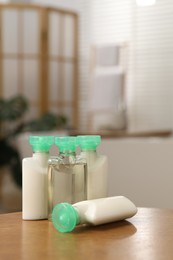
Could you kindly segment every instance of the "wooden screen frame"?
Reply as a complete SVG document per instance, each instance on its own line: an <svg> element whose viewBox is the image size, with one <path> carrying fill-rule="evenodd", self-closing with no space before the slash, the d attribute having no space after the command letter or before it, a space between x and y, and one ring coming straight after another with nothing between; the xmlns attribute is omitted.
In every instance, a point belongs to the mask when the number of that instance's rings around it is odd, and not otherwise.
<svg viewBox="0 0 173 260"><path fill-rule="evenodd" d="M49 26L49 21L48 16L53 12L65 16L67 15L72 17L74 21L74 44L73 42L74 50L74 57L70 58L63 56L63 53L57 57L53 58L64 63L69 62L73 63L73 75L72 90L73 96L71 102L63 100L60 102L56 101L57 108L61 110L62 114L65 108L69 108L71 112L72 129L73 128L77 130L79 126L78 109L79 86L78 88L78 17L77 13L70 11L57 8L47 7L43 7L38 5L30 4L0 4L0 69L0 97L3 97L4 82L3 81L3 68L2 63L4 58L14 58L20 61L27 59L37 59L39 63L39 98L35 104L38 108L39 115L42 115L44 112L49 111L49 104L51 101L49 100L48 81L49 77L48 66L49 59L54 57L50 57L48 48L49 44L48 32ZM2 14L3 10L8 10L10 9L14 9L18 11L25 10L33 10L37 12L39 17L39 50L41 51L36 54L28 54L21 52L14 54L7 54L3 53L2 46L2 33L3 27ZM19 62L18 69L18 93L22 94L23 90L23 73L22 62ZM18 21L19 26L21 33L23 29L22 18L22 13L19 14ZM64 84L63 86L63 79L61 82L61 92L63 93ZM18 35L19 39L19 44L21 45L22 40L21 41L22 35ZM17 48L22 49L22 46L20 46Z"/></svg>

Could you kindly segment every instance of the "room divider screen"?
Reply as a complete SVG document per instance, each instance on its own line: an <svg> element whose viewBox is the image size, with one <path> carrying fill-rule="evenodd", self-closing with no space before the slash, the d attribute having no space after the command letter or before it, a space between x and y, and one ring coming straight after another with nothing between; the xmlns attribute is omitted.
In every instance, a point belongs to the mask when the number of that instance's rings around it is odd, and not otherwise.
<svg viewBox="0 0 173 260"><path fill-rule="evenodd" d="M36 117L46 112L53 112L66 115L69 121L69 127L78 128L78 38L78 17L76 13L70 11L27 4L1 4L0 7L0 96L4 98L9 98L18 94L22 95L28 99L30 105L30 109L26 116L27 119Z"/></svg>

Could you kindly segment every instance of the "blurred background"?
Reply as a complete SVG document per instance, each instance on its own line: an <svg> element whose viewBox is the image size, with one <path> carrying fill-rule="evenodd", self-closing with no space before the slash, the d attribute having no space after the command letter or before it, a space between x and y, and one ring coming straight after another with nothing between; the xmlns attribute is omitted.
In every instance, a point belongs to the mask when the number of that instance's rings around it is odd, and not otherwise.
<svg viewBox="0 0 173 260"><path fill-rule="evenodd" d="M0 1L0 212L8 212L21 210L21 190L22 186L21 171L21 164L22 158L30 156L32 152L28 144L28 137L31 133L48 135L101 134L102 138L102 144L99 151L108 155L110 163L109 178L109 195L125 195L132 199L138 206L157 207L173 207L172 197L173 169L172 155L173 151L172 133L173 125L173 32L172 28L173 16L173 2L169 0L35 0L19 1L15 0ZM58 152L53 149L52 153Z"/></svg>

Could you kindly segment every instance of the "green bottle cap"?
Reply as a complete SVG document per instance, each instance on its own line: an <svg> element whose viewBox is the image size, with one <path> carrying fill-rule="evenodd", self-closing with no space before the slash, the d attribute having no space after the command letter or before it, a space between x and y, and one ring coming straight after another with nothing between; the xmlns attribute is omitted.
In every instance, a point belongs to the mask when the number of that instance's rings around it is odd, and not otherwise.
<svg viewBox="0 0 173 260"><path fill-rule="evenodd" d="M101 141L101 137L98 135L82 135L84 136L80 135L82 136L77 136L77 143L83 151L84 150L95 150L100 143Z"/></svg>
<svg viewBox="0 0 173 260"><path fill-rule="evenodd" d="M77 145L76 141L76 137L70 136L65 136L61 137L55 137L55 143L58 147L60 152L68 151L75 152L76 150Z"/></svg>
<svg viewBox="0 0 173 260"><path fill-rule="evenodd" d="M29 138L29 142L32 147L32 149L36 152L49 152L51 145L55 144L54 143L54 137L52 136L30 136Z"/></svg>
<svg viewBox="0 0 173 260"><path fill-rule="evenodd" d="M79 222L79 217L77 212L73 206L71 204L67 203L60 203L55 206L52 212L52 221L55 228L57 230L62 233L71 232Z"/></svg>

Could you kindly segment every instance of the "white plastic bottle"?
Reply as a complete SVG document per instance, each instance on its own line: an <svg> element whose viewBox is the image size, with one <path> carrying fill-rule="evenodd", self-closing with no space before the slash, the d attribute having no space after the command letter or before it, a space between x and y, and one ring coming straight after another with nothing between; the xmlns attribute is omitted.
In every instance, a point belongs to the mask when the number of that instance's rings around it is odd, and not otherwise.
<svg viewBox="0 0 173 260"><path fill-rule="evenodd" d="M67 203L62 203L58 204L54 207L52 215L52 219L54 226L58 231L63 232L69 232L74 229L76 225L83 224L98 225L118 221L123 220L129 218L133 216L137 213L137 209L135 205L127 198L123 196L116 196L114 197L110 197L93 200L89 200L76 203L72 205Z"/></svg>
<svg viewBox="0 0 173 260"><path fill-rule="evenodd" d="M47 172L48 163L49 155L49 150L51 146L54 142L54 137L50 136L30 136L29 141L32 147L34 152L33 157L29 158L24 158L22 164L22 219L27 220L48 219L48 203Z"/></svg>
<svg viewBox="0 0 173 260"><path fill-rule="evenodd" d="M81 157L85 158L87 163L87 199L95 199L100 198L107 197L108 189L108 163L107 156L103 155L98 155L96 150L101 141L101 137L97 135L86 135L84 136L77 136L77 142L80 147L81 151Z"/></svg>

